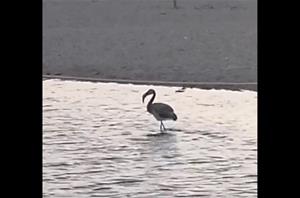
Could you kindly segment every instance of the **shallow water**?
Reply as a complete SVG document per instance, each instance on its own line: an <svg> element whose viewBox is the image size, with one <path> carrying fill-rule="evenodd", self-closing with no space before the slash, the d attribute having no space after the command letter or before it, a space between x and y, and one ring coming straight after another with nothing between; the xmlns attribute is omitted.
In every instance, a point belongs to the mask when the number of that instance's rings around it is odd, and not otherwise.
<svg viewBox="0 0 300 198"><path fill-rule="evenodd" d="M187 89L183 92L176 92L177 87L123 85L112 83L98 83L52 80L45 80L43 85L43 197L195 197L257 197L257 105L257 92L247 91L238 92L236 91ZM170 121L164 122L168 131L164 134L160 134L159 123L152 115L146 112L146 104L142 104L142 94L150 88L154 88L158 94L155 101L167 103L173 107L178 117L176 122ZM147 103L150 97L145 99Z"/></svg>

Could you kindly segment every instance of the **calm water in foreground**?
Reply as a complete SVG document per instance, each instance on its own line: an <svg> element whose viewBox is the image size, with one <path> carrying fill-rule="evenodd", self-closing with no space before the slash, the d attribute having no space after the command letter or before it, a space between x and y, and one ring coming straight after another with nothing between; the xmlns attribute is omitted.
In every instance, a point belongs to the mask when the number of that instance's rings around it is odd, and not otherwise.
<svg viewBox="0 0 300 198"><path fill-rule="evenodd" d="M45 80L43 84L43 191L44 197L168 197L257 197L257 92L247 91L204 90L198 89L186 89L183 93L176 92L177 87L123 85L112 83L98 83L52 80ZM156 89L157 95L156 101L170 104L175 110L179 120L165 122L167 133L160 135L159 124L152 115L146 112L146 104L142 104L142 94L150 88Z"/></svg>

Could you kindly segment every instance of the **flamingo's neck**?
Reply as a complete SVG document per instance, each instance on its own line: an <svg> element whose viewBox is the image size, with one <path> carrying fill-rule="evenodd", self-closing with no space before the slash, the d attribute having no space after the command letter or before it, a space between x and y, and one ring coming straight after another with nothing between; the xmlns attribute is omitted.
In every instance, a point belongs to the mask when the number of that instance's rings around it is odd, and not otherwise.
<svg viewBox="0 0 300 198"><path fill-rule="evenodd" d="M147 105L147 111L150 112L151 112L151 105L153 102L156 95L156 93L154 92L150 100Z"/></svg>

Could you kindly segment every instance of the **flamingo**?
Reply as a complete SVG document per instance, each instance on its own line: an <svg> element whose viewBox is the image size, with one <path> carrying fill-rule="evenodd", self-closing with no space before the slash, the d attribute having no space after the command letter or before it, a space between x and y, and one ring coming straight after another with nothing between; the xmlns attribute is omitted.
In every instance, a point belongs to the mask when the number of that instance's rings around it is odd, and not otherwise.
<svg viewBox="0 0 300 198"><path fill-rule="evenodd" d="M152 98L150 100L147 105L147 111L153 115L156 119L156 120L160 121L160 131L162 132L166 129L163 123L164 120L172 120L176 121L177 120L177 116L174 112L173 108L167 104L161 103L153 103L154 99L156 95L155 91L153 89L149 89L146 93L143 94L142 98L143 104L146 97L147 96L152 94Z"/></svg>

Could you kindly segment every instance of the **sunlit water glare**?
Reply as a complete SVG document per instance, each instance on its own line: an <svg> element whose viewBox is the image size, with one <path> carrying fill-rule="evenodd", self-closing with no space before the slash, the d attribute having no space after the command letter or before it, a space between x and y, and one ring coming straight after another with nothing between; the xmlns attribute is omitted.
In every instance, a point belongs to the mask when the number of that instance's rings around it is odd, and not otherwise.
<svg viewBox="0 0 300 198"><path fill-rule="evenodd" d="M245 91L210 90L194 89L187 88L184 92L175 92L181 88L159 86L133 85L52 80L44 80L43 86L43 197L193 197L257 197L257 92ZM145 104L142 103L142 94L150 88L154 88L157 94L155 101L169 104L173 107L178 117L178 121L168 121L164 123L168 131L164 134L160 134L159 123L153 116L146 111L146 105L151 96L146 98Z"/></svg>

